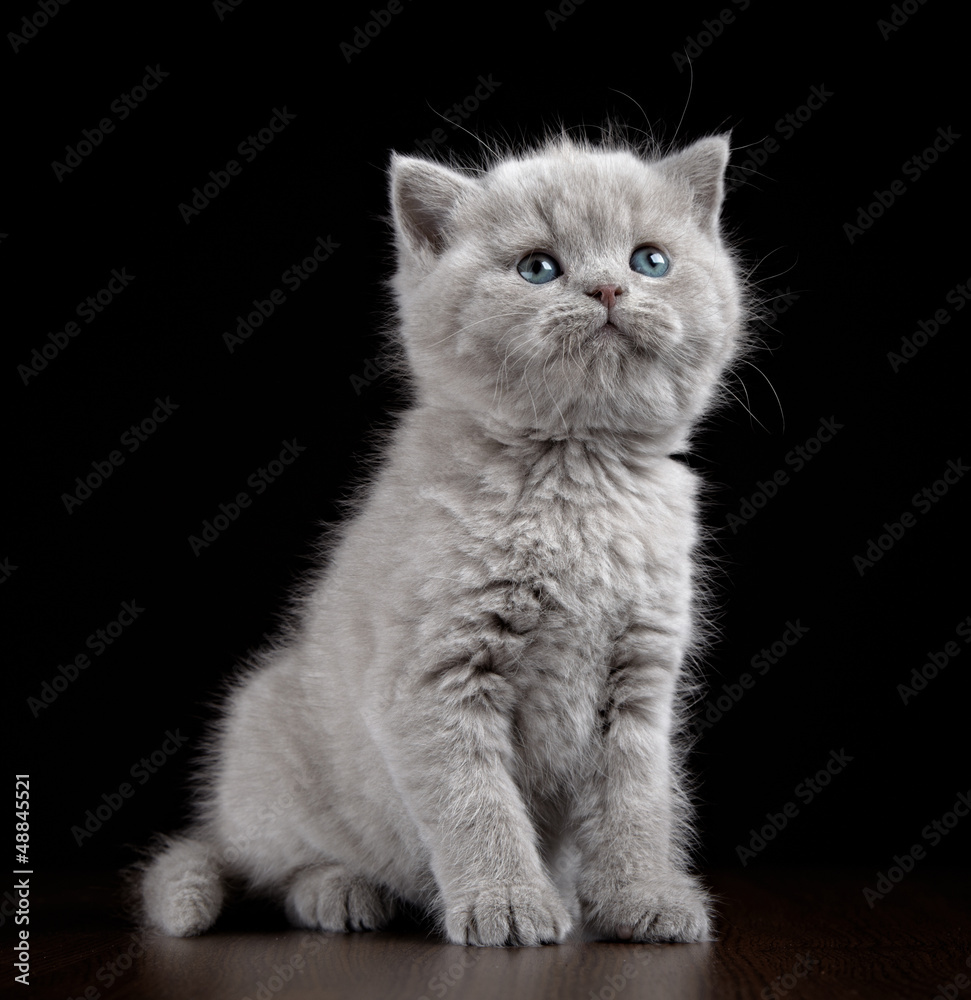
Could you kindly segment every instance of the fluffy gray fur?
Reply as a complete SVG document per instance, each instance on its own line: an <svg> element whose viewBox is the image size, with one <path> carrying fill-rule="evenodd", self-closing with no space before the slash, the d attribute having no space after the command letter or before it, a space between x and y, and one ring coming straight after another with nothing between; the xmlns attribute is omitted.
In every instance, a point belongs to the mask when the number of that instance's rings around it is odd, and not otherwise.
<svg viewBox="0 0 971 1000"><path fill-rule="evenodd" d="M401 343L415 392L370 486L319 578L301 598L298 627L236 685L227 703L206 771L197 823L182 836L166 840L142 873L142 904L146 922L172 935L197 935L215 922L229 883L277 897L299 926L334 931L379 928L405 899L435 912L449 941L480 946L560 942L580 918L596 936L641 941L697 941L711 935L707 895L687 866L691 832L678 722L686 659L698 635L696 476L677 460L742 343L742 282L718 227L729 142L714 136L665 157L612 143L594 146L561 138L473 173L398 155L389 170L398 267L394 282ZM532 285L516 269L524 254L540 250L553 256L564 273L546 284ZM663 278L632 270L631 254L646 243L663 249L672 263Z"/></svg>

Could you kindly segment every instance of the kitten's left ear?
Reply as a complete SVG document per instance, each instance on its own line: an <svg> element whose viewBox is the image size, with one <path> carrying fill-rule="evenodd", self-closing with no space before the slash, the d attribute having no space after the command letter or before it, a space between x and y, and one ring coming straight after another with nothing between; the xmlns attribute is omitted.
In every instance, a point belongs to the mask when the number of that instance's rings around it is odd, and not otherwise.
<svg viewBox="0 0 971 1000"><path fill-rule="evenodd" d="M444 247L446 227L456 204L465 193L474 190L476 182L448 168L427 160L394 154L391 165L391 200L394 220L398 234L410 250L419 254L429 250L436 255Z"/></svg>
<svg viewBox="0 0 971 1000"><path fill-rule="evenodd" d="M729 135L720 135L700 140L678 153L666 157L657 165L674 178L680 178L686 181L690 187L698 221L704 229L712 231L717 229L719 215L724 197L724 176L730 153Z"/></svg>

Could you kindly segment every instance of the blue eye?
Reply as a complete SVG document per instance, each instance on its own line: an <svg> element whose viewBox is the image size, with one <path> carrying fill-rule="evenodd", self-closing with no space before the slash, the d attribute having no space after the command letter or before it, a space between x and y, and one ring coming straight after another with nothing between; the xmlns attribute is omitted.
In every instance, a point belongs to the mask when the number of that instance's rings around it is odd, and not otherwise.
<svg viewBox="0 0 971 1000"><path fill-rule="evenodd" d="M630 261L631 269L650 277L661 277L666 274L670 267L670 261L666 254L654 246L646 246L635 250Z"/></svg>
<svg viewBox="0 0 971 1000"><path fill-rule="evenodd" d="M543 284L553 280L562 274L562 270L555 259L549 254L542 252L532 252L519 261L517 268L520 275L527 281L534 284Z"/></svg>

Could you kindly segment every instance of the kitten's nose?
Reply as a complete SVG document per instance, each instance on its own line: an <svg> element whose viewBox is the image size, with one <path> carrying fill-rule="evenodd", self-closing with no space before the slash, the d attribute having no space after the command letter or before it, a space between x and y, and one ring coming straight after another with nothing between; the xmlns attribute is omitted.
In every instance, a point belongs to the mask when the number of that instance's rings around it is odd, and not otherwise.
<svg viewBox="0 0 971 1000"><path fill-rule="evenodd" d="M615 303L615 299L623 293L622 287L618 285L601 284L595 287L590 291L587 294L600 300L609 310L612 309Z"/></svg>

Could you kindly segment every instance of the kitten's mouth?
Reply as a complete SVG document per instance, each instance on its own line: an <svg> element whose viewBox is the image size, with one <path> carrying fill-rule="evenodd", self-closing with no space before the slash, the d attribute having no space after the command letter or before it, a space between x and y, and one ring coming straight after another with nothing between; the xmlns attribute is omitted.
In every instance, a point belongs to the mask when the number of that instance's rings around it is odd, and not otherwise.
<svg viewBox="0 0 971 1000"><path fill-rule="evenodd" d="M588 361L595 363L597 359L619 355L626 355L637 351L639 347L637 336L624 325L612 317L605 322L592 323L581 330L573 341L587 356Z"/></svg>
<svg viewBox="0 0 971 1000"><path fill-rule="evenodd" d="M612 321L608 321L595 329L591 335L591 339L597 342L607 342L630 341L630 336L626 330Z"/></svg>

